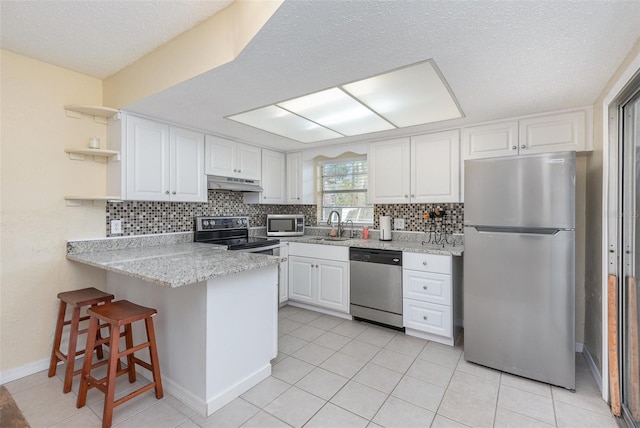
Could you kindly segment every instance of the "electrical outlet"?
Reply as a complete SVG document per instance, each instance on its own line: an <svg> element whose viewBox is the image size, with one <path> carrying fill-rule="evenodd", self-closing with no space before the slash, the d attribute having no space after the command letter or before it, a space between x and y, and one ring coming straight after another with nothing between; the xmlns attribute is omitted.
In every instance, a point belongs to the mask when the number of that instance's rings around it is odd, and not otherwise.
<svg viewBox="0 0 640 428"><path fill-rule="evenodd" d="M111 234L121 234L122 232L122 220L111 220Z"/></svg>
<svg viewBox="0 0 640 428"><path fill-rule="evenodd" d="M397 230L404 230L405 226L405 219L401 218L395 218L394 221L394 229Z"/></svg>

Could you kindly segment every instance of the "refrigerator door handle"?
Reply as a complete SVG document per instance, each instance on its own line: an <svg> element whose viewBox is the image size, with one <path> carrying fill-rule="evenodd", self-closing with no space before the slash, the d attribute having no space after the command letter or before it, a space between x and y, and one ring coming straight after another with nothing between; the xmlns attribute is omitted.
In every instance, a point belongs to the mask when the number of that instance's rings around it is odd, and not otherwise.
<svg viewBox="0 0 640 428"><path fill-rule="evenodd" d="M524 234L547 235L555 235L563 229L553 228L537 228L515 227L506 227L484 226L470 226L476 229L480 233L507 233Z"/></svg>

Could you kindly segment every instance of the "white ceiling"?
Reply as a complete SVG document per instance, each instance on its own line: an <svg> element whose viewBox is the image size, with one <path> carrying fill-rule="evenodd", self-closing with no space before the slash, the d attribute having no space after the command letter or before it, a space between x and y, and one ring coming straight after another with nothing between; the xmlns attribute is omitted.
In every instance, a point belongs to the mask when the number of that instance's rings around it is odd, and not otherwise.
<svg viewBox="0 0 640 428"><path fill-rule="evenodd" d="M237 123L223 117L377 74L406 65L433 58L456 96L466 118L436 124L331 140L325 144L333 144L376 139L528 114L592 105L613 73L640 37L640 1L470 1L286 0L237 59L216 69L132 104L124 109L252 143L284 150L294 150L323 144L303 144ZM110 48L103 55L90 54L78 47L78 58L68 59L67 68L88 67L111 57L115 50L137 45L143 32L138 21L116 12L124 4L137 4L141 2L95 0L90 5L101 5L100 19L91 24L102 29L89 38L78 37L79 14L67 23L61 14L36 14L35 7L23 9L22 26L29 45L38 45L64 28L76 38L75 43L97 46L97 39L117 27L127 28L127 40L109 43ZM3 47L50 62L45 58L5 46L5 3L14 3L2 0ZM30 24L30 14L39 15L41 28ZM150 13L165 2L145 2ZM84 2L69 2L68 8L87 8ZM43 25L47 17L56 24Z"/></svg>
<svg viewBox="0 0 640 428"><path fill-rule="evenodd" d="M0 0L1 20L1 47L5 49L102 79L111 75L205 19L228 6L233 0L130 0L126 1L114 0Z"/></svg>

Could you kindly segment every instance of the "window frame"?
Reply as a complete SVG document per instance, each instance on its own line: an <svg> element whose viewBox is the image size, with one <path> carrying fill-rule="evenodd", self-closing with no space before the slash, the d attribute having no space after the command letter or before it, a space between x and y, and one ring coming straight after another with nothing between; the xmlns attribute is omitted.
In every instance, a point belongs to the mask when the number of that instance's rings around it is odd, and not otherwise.
<svg viewBox="0 0 640 428"><path fill-rule="evenodd" d="M366 202L373 211L375 205L369 202L368 175L369 177L369 163L367 155L356 155L354 156L321 159L316 161L316 192L317 214L317 219L318 225L326 225L327 219L323 219L323 212L325 207L323 203L324 199L323 197L325 193L358 193L364 191L366 195ZM367 161L367 185L365 189L355 189L352 191L325 191L322 184L324 184L322 171L324 165L346 163L357 161ZM372 217L370 221L353 221L354 226L372 226L374 222L374 214L372 211ZM340 219L344 223L345 219Z"/></svg>

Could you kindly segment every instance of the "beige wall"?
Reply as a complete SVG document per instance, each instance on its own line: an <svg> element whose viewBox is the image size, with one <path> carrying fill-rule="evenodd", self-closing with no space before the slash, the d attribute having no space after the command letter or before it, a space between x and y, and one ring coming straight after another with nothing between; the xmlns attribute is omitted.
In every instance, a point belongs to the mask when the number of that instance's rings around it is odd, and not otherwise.
<svg viewBox="0 0 640 428"><path fill-rule="evenodd" d="M640 53L640 38L607 84L594 105L594 135L593 152L587 160L586 226L587 233L585 247L585 345L593 358L597 368L602 374L602 301L603 273L602 258L606 250L603 246L602 236L603 228L603 215L607 214L603 205L603 151L604 143L603 104L605 97L610 96L613 88L625 83L621 81L622 75L629 72L628 68L632 61L636 61Z"/></svg>
<svg viewBox="0 0 640 428"><path fill-rule="evenodd" d="M181 34L108 78L104 82L104 99L105 105L117 108L121 108L145 97L161 91L234 60L281 5L284 0L236 0L227 7L191 29Z"/></svg>
<svg viewBox="0 0 640 428"><path fill-rule="evenodd" d="M90 286L104 288L105 276L102 271L76 264L65 259L65 239L99 237L105 235L105 208L88 204L78 208L67 207L63 198L64 194L104 193L106 186L106 165L89 161L72 161L63 150L68 147L85 147L90 137L106 138L106 127L86 115L81 119L66 117L63 107L67 103L102 105L102 82L97 79L2 50L0 74L1 91L0 172L1 195L0 225L0 371L3 380L15 372L10 370L33 363L39 364L49 359L57 308L57 292Z"/></svg>

